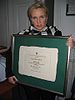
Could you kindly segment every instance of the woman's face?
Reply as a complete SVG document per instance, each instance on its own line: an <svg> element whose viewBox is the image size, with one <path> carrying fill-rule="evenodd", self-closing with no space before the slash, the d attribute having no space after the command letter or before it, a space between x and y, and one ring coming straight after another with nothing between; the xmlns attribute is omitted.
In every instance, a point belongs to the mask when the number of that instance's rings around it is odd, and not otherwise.
<svg viewBox="0 0 75 100"><path fill-rule="evenodd" d="M48 17L46 14L44 9L42 8L36 8L38 9L33 9L31 12L31 20L32 24L38 31L42 31L42 30L46 25Z"/></svg>

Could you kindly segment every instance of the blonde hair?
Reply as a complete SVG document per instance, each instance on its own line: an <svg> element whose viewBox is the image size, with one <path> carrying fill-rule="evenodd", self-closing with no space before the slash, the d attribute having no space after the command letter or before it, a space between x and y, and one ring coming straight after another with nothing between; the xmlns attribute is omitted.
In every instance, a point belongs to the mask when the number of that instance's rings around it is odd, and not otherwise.
<svg viewBox="0 0 75 100"><path fill-rule="evenodd" d="M27 13L27 14L30 20L31 16L31 13L33 9L38 9L39 8L44 9L44 10L46 14L47 17L48 15L48 9L45 5L45 4L39 1L37 2L36 2L29 7Z"/></svg>

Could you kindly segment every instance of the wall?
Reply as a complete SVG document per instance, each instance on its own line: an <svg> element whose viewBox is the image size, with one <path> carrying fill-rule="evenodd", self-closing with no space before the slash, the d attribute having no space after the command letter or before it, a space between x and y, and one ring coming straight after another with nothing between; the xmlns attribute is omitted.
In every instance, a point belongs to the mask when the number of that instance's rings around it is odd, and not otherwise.
<svg viewBox="0 0 75 100"><path fill-rule="evenodd" d="M8 32L9 38L8 39L10 42L12 34L15 33L16 34L22 30L27 29L29 25L29 21L27 15L27 10L29 6L30 5L35 1L33 0L8 0L8 17L9 15L8 22L8 26L9 24L8 28L9 26ZM10 45L9 42L6 44Z"/></svg>
<svg viewBox="0 0 75 100"><path fill-rule="evenodd" d="M0 46L3 45L1 46L6 46L7 44L7 40L8 26L8 21L7 8L8 10L7 5L7 0L0 0Z"/></svg>
<svg viewBox="0 0 75 100"><path fill-rule="evenodd" d="M33 0L26 0L28 1L24 0L0 0L0 46L8 46L6 47L10 46L11 40L11 35L14 33L18 33L18 32L22 30L20 29L25 29L26 27L27 26L28 26L27 11L28 6L35 1ZM25 27L25 28L22 27L26 26Z"/></svg>
<svg viewBox="0 0 75 100"><path fill-rule="evenodd" d="M66 16L66 1L68 0L55 0L54 5L54 25L58 27L57 28L61 30L64 36L65 35L72 35L75 41L75 16ZM69 69L68 73L68 77L67 92L66 96L68 99L71 95L71 89L73 80L75 76L75 45L74 47L71 51L70 61L68 69Z"/></svg>
<svg viewBox="0 0 75 100"><path fill-rule="evenodd" d="M54 13L54 25L56 25L63 33L63 35L72 35L75 41L75 16L66 16L66 1L68 0L55 0Z"/></svg>

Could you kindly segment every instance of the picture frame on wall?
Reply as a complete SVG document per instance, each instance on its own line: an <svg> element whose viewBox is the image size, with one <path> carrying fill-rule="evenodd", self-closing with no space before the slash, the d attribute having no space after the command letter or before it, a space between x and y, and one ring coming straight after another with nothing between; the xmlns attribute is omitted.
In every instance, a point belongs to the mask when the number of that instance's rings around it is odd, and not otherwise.
<svg viewBox="0 0 75 100"><path fill-rule="evenodd" d="M67 0L66 9L66 15L69 16L75 16L75 0Z"/></svg>

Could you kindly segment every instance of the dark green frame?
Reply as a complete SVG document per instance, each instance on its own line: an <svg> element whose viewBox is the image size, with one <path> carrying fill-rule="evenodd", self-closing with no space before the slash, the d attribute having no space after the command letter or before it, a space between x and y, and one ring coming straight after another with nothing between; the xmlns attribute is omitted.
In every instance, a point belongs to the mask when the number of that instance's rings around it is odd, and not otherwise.
<svg viewBox="0 0 75 100"><path fill-rule="evenodd" d="M20 83L30 86L46 90L51 91L58 94L65 95L66 91L66 86L67 82L66 78L68 70L67 69L68 52L68 46L66 45L67 41L67 38L69 37L65 36L60 37L56 36L35 36L19 35L13 35L13 47L12 49L13 53L12 51L13 55L12 62L13 62L12 66L12 70L15 75ZM19 47L22 46L36 46L43 47L54 48L58 48L59 51L58 56L57 72L56 81L54 82L47 81L45 80L32 77L31 76L21 75L18 73L18 68L19 52Z"/></svg>

